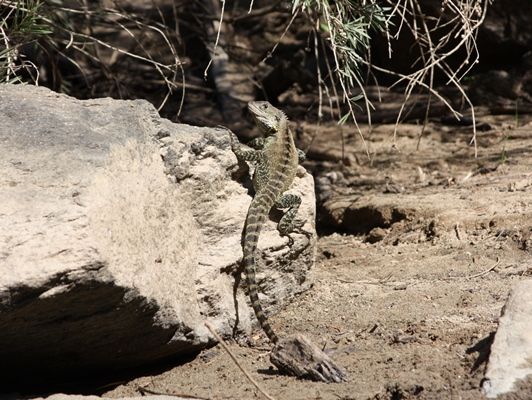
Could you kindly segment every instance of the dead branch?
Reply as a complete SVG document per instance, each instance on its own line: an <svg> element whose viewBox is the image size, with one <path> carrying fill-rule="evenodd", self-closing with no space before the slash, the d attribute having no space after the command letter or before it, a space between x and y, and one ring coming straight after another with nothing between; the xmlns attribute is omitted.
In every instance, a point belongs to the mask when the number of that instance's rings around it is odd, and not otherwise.
<svg viewBox="0 0 532 400"><path fill-rule="evenodd" d="M223 340L218 334L213 327L209 322L205 322L205 325L220 344L223 348L226 351L233 361L243 373L246 377L255 387L263 396L269 400L276 400L262 389L258 384L251 376L243 367L238 361L235 356Z"/></svg>

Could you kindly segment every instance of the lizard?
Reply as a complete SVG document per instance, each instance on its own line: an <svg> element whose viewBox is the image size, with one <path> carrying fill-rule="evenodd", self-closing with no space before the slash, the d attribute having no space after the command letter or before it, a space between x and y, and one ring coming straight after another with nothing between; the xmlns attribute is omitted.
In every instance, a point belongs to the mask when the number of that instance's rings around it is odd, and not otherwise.
<svg viewBox="0 0 532 400"><path fill-rule="evenodd" d="M288 120L284 112L276 108L266 101L254 101L248 103L248 109L253 117L258 128L264 136L253 140L250 144L254 149L242 149L236 135L231 132L231 148L238 159L254 163L255 169L252 180L255 191L255 195L249 207L246 218L243 235L243 263L251 304L259 324L271 342L276 345L280 340L271 327L259 301L255 270L255 260L260 231L272 207L280 209L288 209L281 218L277 227L281 235L286 236L293 230L295 217L301 203L301 198L294 194L285 194L293 182L295 177L298 164L305 159L305 153L295 146L293 135L288 126Z"/></svg>

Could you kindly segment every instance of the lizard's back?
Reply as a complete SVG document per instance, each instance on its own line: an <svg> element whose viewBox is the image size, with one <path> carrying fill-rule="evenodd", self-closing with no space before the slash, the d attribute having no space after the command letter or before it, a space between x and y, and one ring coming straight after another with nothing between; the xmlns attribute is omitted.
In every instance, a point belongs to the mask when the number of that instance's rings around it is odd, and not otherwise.
<svg viewBox="0 0 532 400"><path fill-rule="evenodd" d="M291 133L287 131L287 134L282 134L272 140L266 142L263 151L264 154L263 159L257 166L254 177L254 187L257 194L267 187L271 188L272 192L272 204L284 192L289 189L295 177L298 164L297 151Z"/></svg>

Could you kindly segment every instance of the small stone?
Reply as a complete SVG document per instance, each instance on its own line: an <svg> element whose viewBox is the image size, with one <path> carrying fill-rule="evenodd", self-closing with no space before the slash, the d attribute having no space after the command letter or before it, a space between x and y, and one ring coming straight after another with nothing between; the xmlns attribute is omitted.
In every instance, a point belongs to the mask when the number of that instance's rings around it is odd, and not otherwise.
<svg viewBox="0 0 532 400"><path fill-rule="evenodd" d="M396 282L392 287L393 290L406 290L408 285L404 282Z"/></svg>
<svg viewBox="0 0 532 400"><path fill-rule="evenodd" d="M383 228L377 227L371 230L368 235L366 239L367 242L371 243L375 243L383 240L385 237L387 233Z"/></svg>

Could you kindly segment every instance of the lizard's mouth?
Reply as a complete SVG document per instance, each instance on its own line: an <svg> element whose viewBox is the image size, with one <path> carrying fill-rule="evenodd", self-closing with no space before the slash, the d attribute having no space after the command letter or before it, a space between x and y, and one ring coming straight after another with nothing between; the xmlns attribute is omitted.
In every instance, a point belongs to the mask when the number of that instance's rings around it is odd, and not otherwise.
<svg viewBox="0 0 532 400"><path fill-rule="evenodd" d="M268 102L264 101L255 101L248 103L248 109L255 121L260 130L267 134L275 133L276 129L273 120L274 116L271 111L271 107Z"/></svg>

